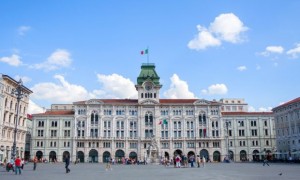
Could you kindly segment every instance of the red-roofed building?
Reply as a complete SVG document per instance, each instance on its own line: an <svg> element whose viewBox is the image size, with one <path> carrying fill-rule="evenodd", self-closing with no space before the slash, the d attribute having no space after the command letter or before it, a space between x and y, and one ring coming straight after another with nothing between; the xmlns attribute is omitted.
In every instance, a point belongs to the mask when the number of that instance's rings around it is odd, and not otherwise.
<svg viewBox="0 0 300 180"><path fill-rule="evenodd" d="M50 159L54 156L61 162L66 155L70 156L73 162L76 158L81 162L106 162L110 157L119 162L126 158L151 162L159 162L161 158L171 159L176 154L188 156L200 156L215 162L221 162L228 154L228 148L232 156L232 160L237 161L248 159L256 148L260 153L264 148L271 149L274 136L264 136L262 131L272 128L271 113L247 113L248 106L243 99L222 99L221 101L200 99L160 99L159 94L161 86L154 64L143 64L135 86L138 93L138 99L92 99L74 102L70 104L55 104L45 113L33 115L34 127L35 134L33 138L34 149L32 153L42 158ZM229 139L233 146L227 147L226 126L227 121L231 122L233 126L228 128L235 134ZM241 127L233 129L240 120L244 120L245 126L240 130L244 130L243 136L237 135ZM259 132L253 138L249 132L255 129ZM257 123L257 127L250 127L251 119ZM259 144L255 142L252 148L253 139L260 139ZM71 138L67 132L67 137L63 135L70 129ZM269 123L266 127L262 126L265 120ZM71 123L70 127L65 126L66 121ZM222 113L222 109L227 112ZM238 143L242 140L241 145Z"/></svg>

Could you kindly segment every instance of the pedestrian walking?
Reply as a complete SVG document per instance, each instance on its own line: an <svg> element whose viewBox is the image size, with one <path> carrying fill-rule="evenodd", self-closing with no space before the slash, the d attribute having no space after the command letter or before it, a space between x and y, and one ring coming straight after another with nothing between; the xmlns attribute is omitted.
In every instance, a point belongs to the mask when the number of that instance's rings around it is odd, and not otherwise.
<svg viewBox="0 0 300 180"><path fill-rule="evenodd" d="M65 161L65 165L66 173L69 173L70 171L69 167L70 163L70 161L69 156L66 156Z"/></svg>
<svg viewBox="0 0 300 180"><path fill-rule="evenodd" d="M21 168L23 171L24 167L25 162L23 157L21 160Z"/></svg>
<svg viewBox="0 0 300 180"><path fill-rule="evenodd" d="M17 175L19 171L19 175L21 175L21 161L22 161L19 156L15 159L15 163L14 161L15 165L15 174Z"/></svg>
<svg viewBox="0 0 300 180"><path fill-rule="evenodd" d="M205 167L206 159L203 155L202 162L203 167Z"/></svg>
<svg viewBox="0 0 300 180"><path fill-rule="evenodd" d="M111 163L112 165L112 158L108 158L107 161L106 168L105 169L106 171L111 170L112 170Z"/></svg>
<svg viewBox="0 0 300 180"><path fill-rule="evenodd" d="M267 158L266 157L263 161L263 166L268 165L269 166Z"/></svg>
<svg viewBox="0 0 300 180"><path fill-rule="evenodd" d="M38 160L36 156L35 156L33 160L33 169L35 172L36 169Z"/></svg>

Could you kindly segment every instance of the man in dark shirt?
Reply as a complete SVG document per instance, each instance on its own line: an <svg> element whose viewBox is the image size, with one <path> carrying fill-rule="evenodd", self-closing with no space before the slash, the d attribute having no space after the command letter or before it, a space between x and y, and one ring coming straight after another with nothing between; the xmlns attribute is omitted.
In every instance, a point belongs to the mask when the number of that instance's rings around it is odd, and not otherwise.
<svg viewBox="0 0 300 180"><path fill-rule="evenodd" d="M70 171L69 167L70 161L69 157L67 156L66 155L65 162L66 173L69 173Z"/></svg>

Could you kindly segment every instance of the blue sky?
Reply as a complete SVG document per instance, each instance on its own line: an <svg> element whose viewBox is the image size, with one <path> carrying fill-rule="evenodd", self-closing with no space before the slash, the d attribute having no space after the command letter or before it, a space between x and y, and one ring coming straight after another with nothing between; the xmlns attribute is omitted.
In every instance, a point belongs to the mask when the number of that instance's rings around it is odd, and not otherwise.
<svg viewBox="0 0 300 180"><path fill-rule="evenodd" d="M137 94L134 87L142 63L147 62L147 57L140 55L140 51L149 47L149 61L156 64L156 70L160 77L163 87L160 93L161 98L203 98L209 100L225 98L244 98L252 111L265 111L289 100L299 97L300 85L297 80L299 75L300 37L300 1L294 0L263 1L255 0L238 1L234 0L222 1L200 0L179 1L169 0L162 1L156 0L100 1L90 0L84 1L64 0L26 1L6 0L0 3L0 73L5 74L17 79L22 78L26 86L35 92L31 96L31 112L37 112L39 107L49 108L52 103L71 103L75 101L93 98L136 98Z"/></svg>

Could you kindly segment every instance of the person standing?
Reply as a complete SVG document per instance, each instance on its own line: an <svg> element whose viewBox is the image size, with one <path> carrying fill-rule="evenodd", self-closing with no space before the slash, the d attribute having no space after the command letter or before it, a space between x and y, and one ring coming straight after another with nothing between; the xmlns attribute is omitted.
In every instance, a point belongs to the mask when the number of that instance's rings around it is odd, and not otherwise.
<svg viewBox="0 0 300 180"><path fill-rule="evenodd" d="M36 156L35 156L33 160L33 169L35 172L36 169L38 160Z"/></svg>
<svg viewBox="0 0 300 180"><path fill-rule="evenodd" d="M70 171L69 167L70 163L70 161L69 156L66 156L65 161L65 165L66 173L69 173Z"/></svg>
<svg viewBox="0 0 300 180"><path fill-rule="evenodd" d="M201 161L200 159L200 156L198 154L196 159L197 163L197 166L199 169Z"/></svg>
<svg viewBox="0 0 300 180"><path fill-rule="evenodd" d="M21 160L19 156L17 156L17 158L15 160L15 174L17 175L19 171L19 175L21 175Z"/></svg>

